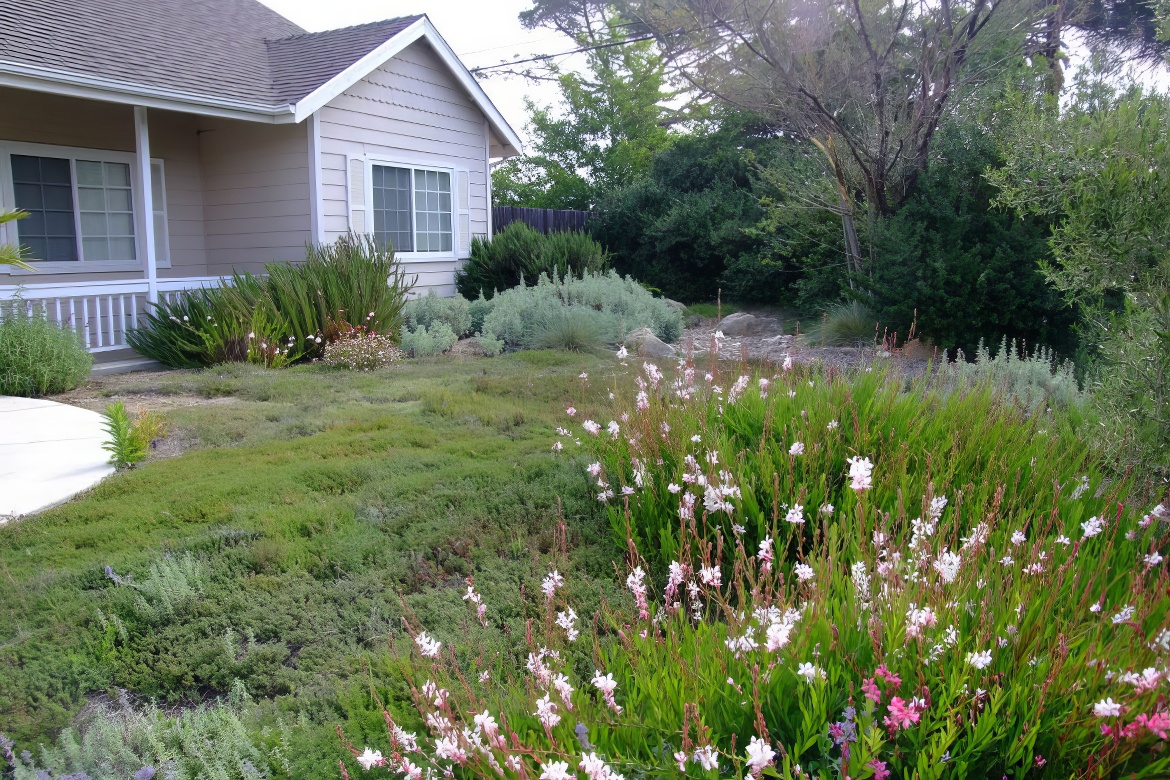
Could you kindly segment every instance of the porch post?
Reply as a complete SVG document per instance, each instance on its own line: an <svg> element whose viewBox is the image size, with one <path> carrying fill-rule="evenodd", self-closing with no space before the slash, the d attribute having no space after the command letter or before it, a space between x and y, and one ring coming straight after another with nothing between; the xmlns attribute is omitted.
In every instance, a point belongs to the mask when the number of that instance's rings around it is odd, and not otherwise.
<svg viewBox="0 0 1170 780"><path fill-rule="evenodd" d="M143 106L134 106L136 149L136 173L139 197L135 204L142 227L142 247L145 254L149 302L158 303L157 265L153 215L153 202L150 146L148 125L147 108Z"/></svg>

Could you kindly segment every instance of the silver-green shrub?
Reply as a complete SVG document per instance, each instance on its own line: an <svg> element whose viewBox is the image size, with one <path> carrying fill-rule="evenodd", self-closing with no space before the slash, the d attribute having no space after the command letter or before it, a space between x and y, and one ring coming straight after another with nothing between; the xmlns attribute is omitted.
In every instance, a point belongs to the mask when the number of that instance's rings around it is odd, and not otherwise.
<svg viewBox="0 0 1170 780"><path fill-rule="evenodd" d="M161 558L152 564L146 578L139 583L128 577L121 577L107 567L107 576L120 585L134 589L136 593L133 603L133 610L141 618L150 623L157 624L168 622L181 615L195 601L203 595L207 575L207 564L190 553L179 556L169 556Z"/></svg>
<svg viewBox="0 0 1170 780"><path fill-rule="evenodd" d="M950 366L951 378L965 385L987 380L1002 395L1015 401L1026 409L1034 410L1043 405L1064 408L1082 405L1084 395L1075 377L1073 364L1069 361L1063 361L1049 348L1041 346L1035 347L1030 354L1014 341L1008 342L1005 337L994 356L981 340L973 362L968 362L960 350L957 362Z"/></svg>
<svg viewBox="0 0 1170 780"><path fill-rule="evenodd" d="M590 319L589 327L606 341L615 343L632 330L648 326L664 342L674 342L683 334L683 321L680 313L653 295L630 277L621 277L613 271L603 274L587 274L580 278L569 276L551 279L543 274L535 286L522 285L500 293L489 302L490 310L484 318L482 332L485 336L502 340L508 348L526 348L546 342L545 333L552 325L561 326L572 311L574 323Z"/></svg>
<svg viewBox="0 0 1170 780"><path fill-rule="evenodd" d="M13 780L36 780L67 777L90 780L258 780L269 777L268 757L252 742L241 716L248 699L242 683L236 681L226 701L185 710L171 718L153 703L137 709L124 695L117 702L100 705L60 734L54 746L40 746L39 757L25 752L12 767Z"/></svg>
<svg viewBox="0 0 1170 780"><path fill-rule="evenodd" d="M446 323L456 335L461 337L472 333L473 323L470 301L458 294L453 297L439 297L432 288L426 296L418 297L407 302L404 308L405 326L412 331L420 326L431 329L436 322Z"/></svg>
<svg viewBox="0 0 1170 780"><path fill-rule="evenodd" d="M440 354L447 351L458 341L458 337L450 325L443 321L436 321L429 327L421 325L414 329L404 327L401 336L401 345L403 349L415 357L431 356Z"/></svg>

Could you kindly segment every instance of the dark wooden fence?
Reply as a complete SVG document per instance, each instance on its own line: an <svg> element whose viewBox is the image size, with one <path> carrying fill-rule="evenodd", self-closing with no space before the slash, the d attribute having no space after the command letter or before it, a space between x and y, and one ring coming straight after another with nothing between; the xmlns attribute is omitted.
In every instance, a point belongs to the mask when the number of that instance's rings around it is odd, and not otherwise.
<svg viewBox="0 0 1170 780"><path fill-rule="evenodd" d="M539 232L546 233L579 230L583 229L589 217L590 212L582 210L566 210L546 209L506 206L497 206L492 208L493 230L498 231L513 222L523 222Z"/></svg>

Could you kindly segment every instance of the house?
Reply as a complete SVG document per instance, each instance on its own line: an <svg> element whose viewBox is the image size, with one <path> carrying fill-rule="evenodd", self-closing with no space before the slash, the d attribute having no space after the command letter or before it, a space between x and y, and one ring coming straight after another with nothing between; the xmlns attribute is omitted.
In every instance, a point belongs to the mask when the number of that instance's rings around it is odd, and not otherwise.
<svg viewBox="0 0 1170 780"><path fill-rule="evenodd" d="M306 243L328 243L347 232L369 233L393 246L420 288L452 295L455 269L468 256L472 235L492 235L489 160L519 154L520 139L425 15L407 17L310 34L255 0L23 0L0 6L0 209L25 209L30 217L1 227L0 241L27 246L35 273L0 266L0 300L15 296L82 334L89 349L107 359L130 357L123 337L151 301L219 280L233 271L261 271L265 262L303 260Z"/></svg>

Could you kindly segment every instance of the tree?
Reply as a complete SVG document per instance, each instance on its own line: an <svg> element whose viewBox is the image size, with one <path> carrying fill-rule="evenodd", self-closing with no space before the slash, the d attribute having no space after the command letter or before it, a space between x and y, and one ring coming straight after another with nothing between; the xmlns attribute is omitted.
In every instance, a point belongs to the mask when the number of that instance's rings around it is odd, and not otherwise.
<svg viewBox="0 0 1170 780"><path fill-rule="evenodd" d="M629 13L653 31L671 66L704 93L768 118L773 125L815 142L823 154L838 193L837 209L842 219L850 263L857 272L864 265L853 215L860 208L871 220L894 213L911 194L929 159L930 149L941 120L954 101L970 93L973 86L999 76L1002 67L1017 60L1032 29L1035 5L1025 0L947 0L926 4L899 0L630 0Z"/></svg>
<svg viewBox="0 0 1170 780"><path fill-rule="evenodd" d="M624 36L626 22L610 8L582 5L574 23L550 24L570 36L579 47L603 46L586 52L588 73L565 72L553 64L543 66L544 78L555 78L561 87L562 105L558 111L529 102L532 155L507 160L493 171L493 194L497 204L553 208L590 209L602 196L636 180L646 173L655 153L669 144L668 126L674 114L664 105L676 95L667 86L664 62L649 39L616 46L604 45ZM521 15L528 25L544 23L539 17Z"/></svg>
<svg viewBox="0 0 1170 780"><path fill-rule="evenodd" d="M1170 96L1145 93L1135 87L1119 94L1099 80L1082 81L1069 107L1063 111L1051 103L1020 100L1002 143L1007 165L989 174L1004 205L1055 220L1051 235L1052 261L1041 265L1046 279L1082 312L1084 343L1095 362L1096 397L1109 423L1103 433L1112 452L1123 454L1146 472L1170 477L1170 141Z"/></svg>

